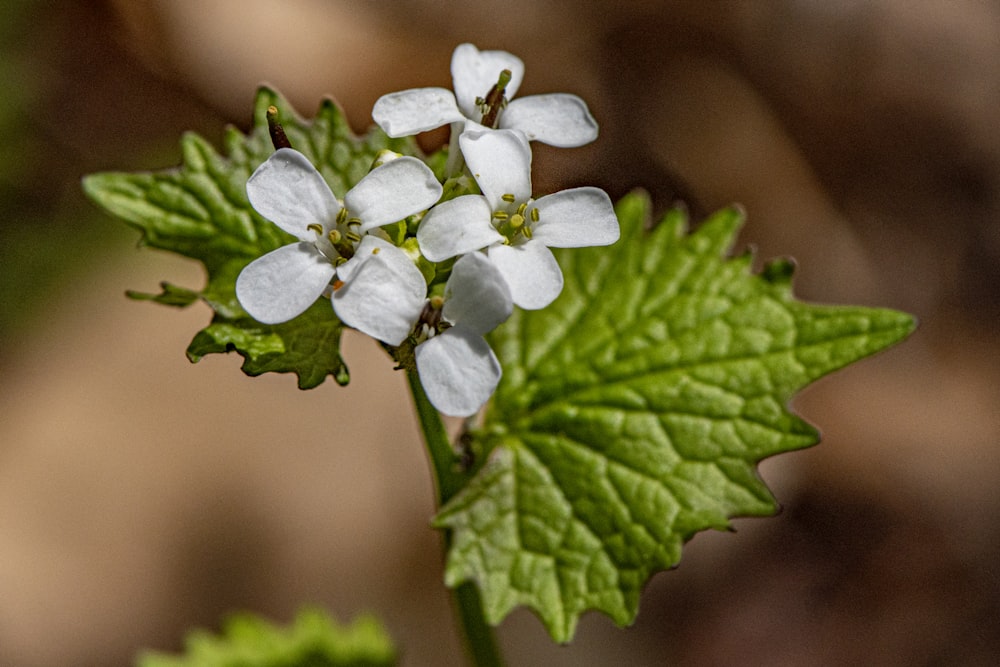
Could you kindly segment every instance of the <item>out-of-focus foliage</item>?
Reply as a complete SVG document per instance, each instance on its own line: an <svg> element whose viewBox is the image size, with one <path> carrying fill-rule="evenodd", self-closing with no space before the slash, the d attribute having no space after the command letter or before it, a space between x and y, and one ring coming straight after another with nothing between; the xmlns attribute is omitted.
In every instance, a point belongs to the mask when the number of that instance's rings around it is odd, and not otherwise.
<svg viewBox="0 0 1000 667"><path fill-rule="evenodd" d="M299 613L288 628L279 627L251 614L236 615L227 621L220 636L201 630L194 631L186 638L184 655L173 655L157 652L144 653L137 662L137 667L385 667L396 663L394 645L379 622L372 617L360 617L348 626L339 625L324 612L316 609L305 609Z"/></svg>

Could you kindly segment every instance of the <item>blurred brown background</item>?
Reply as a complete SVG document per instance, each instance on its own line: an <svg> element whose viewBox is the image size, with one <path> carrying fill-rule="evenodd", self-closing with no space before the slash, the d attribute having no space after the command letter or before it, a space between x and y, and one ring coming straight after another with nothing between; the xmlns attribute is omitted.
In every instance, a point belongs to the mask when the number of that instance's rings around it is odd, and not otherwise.
<svg viewBox="0 0 1000 667"><path fill-rule="evenodd" d="M441 580L438 536L426 526L432 510L429 474L413 422L383 419L386 406L409 409L404 381L367 339L347 338L352 385L299 392L292 377L245 378L235 357L214 357L190 366L182 350L210 315L205 307L180 311L125 300L125 288L153 291L161 278L198 287L198 267L158 252L134 250L137 234L83 201L78 178L89 171L161 168L179 162L178 134L192 128L217 143L227 122L246 128L256 85L267 80L310 116L325 93L338 98L358 132L368 128L372 103L385 92L422 85L450 85L449 53L462 40L515 52L527 62L523 94L564 91L583 95L601 124L601 138L585 149L535 149L537 190L594 182L617 197L637 185L652 191L658 211L681 199L697 217L731 202L742 202L751 217L739 243L756 245L760 258L791 254L800 262L796 292L805 300L885 306L916 313L922 328L905 344L822 381L796 399L796 410L824 430L823 445L766 462L761 470L785 508L775 520L738 520L736 534L703 534L690 543L678 570L656 576L646 590L636 626L620 632L601 616L587 615L572 647L553 647L532 615L519 611L499 628L511 665L691 665L994 664L1000 657L999 495L1000 395L1000 4L983 0L772 0L764 2L511 0L501 3L222 0L6 1L0 12L0 379L0 666L127 665L140 647L175 650L190 626L214 627L226 612L244 608L286 621L301 603L320 603L344 620L366 609L381 615L403 648L405 665L462 664Z"/></svg>

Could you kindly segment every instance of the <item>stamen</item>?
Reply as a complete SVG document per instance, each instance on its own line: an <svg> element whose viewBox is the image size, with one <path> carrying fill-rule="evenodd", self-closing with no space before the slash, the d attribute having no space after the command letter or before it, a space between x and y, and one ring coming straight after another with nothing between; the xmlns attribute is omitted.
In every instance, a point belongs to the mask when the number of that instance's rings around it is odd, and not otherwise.
<svg viewBox="0 0 1000 667"><path fill-rule="evenodd" d="M338 213L337 218L337 224L343 224L347 218L347 212L345 208L341 208Z"/></svg>
<svg viewBox="0 0 1000 667"><path fill-rule="evenodd" d="M352 231L348 231L344 236L345 238L353 243L359 243L362 237L357 233Z"/></svg>
<svg viewBox="0 0 1000 667"><path fill-rule="evenodd" d="M508 203L514 203L516 199L514 194L508 194L510 193L506 194L503 194L501 197L502 200Z"/></svg>
<svg viewBox="0 0 1000 667"><path fill-rule="evenodd" d="M497 219L502 221L507 219L509 214L505 211L496 211L498 212L494 212L493 217Z"/></svg>
<svg viewBox="0 0 1000 667"><path fill-rule="evenodd" d="M323 234L323 230L322 226L318 223L312 223L307 226L307 230L314 232L317 236L321 236Z"/></svg>
<svg viewBox="0 0 1000 667"><path fill-rule="evenodd" d="M538 222L540 217L540 214L538 209L536 208L532 208L530 213L530 217L533 223L534 222Z"/></svg>
<svg viewBox="0 0 1000 667"><path fill-rule="evenodd" d="M354 246L350 237L351 233L345 234L335 229L328 233L329 241L340 257L331 260L338 265L354 256Z"/></svg>

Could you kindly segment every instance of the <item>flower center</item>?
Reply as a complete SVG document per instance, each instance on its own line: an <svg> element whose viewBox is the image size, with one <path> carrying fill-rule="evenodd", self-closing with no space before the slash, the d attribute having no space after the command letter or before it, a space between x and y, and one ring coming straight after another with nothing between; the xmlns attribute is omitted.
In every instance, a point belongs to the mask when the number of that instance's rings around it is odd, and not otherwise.
<svg viewBox="0 0 1000 667"><path fill-rule="evenodd" d="M511 70L503 69L500 74L497 82L484 97L477 97L475 103L482 115L481 124L495 130L498 126L500 113L506 106L508 101L505 95L505 90L512 77Z"/></svg>
<svg viewBox="0 0 1000 667"><path fill-rule="evenodd" d="M414 328L414 335L418 344L422 343L448 328L452 325L444 320L442 312L444 301L442 296L436 295L429 298L425 303L420 315Z"/></svg>
<svg viewBox="0 0 1000 667"><path fill-rule="evenodd" d="M509 245L515 243L520 236L529 241L532 237L532 228L539 220L540 216L537 208L528 209L529 203L525 202L517 203L514 194L504 194L501 199L508 205L495 211L492 217L494 226L500 234L505 237L505 244Z"/></svg>
<svg viewBox="0 0 1000 667"><path fill-rule="evenodd" d="M361 240L361 236L358 231L362 223L358 217L349 217L346 209L342 208L338 214L335 227L325 234L322 225L315 223L311 224L306 227L316 234L315 246L330 262L336 265L344 263L354 255L356 246Z"/></svg>

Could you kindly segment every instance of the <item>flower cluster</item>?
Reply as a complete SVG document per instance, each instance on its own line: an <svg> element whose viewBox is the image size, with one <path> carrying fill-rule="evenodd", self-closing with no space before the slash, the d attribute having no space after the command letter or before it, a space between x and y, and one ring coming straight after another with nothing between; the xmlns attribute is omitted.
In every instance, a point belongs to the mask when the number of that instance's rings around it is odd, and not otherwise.
<svg viewBox="0 0 1000 667"><path fill-rule="evenodd" d="M299 240L254 260L244 268L236 283L236 295L248 314L264 324L277 324L298 316L325 294L340 321L383 342L400 365L415 368L430 402L443 413L455 416L473 416L492 395L501 377L501 367L484 336L507 319L515 305L527 309L545 308L562 292L563 276L550 248L608 245L619 239L619 225L607 193L593 187L581 187L532 198L530 140L563 147L580 146L597 138L597 126L581 98L563 93L512 99L523 77L524 64L504 51L480 51L468 43L456 48L451 65L455 92L439 88L412 89L384 96L375 103L373 119L390 137L406 136L450 123L453 137L448 169L466 171L472 178L466 191L442 199L443 187L429 167L418 158L382 153L369 173L339 199L304 154L282 146L247 180L247 197L257 212ZM386 232L402 221L405 234Z"/></svg>

